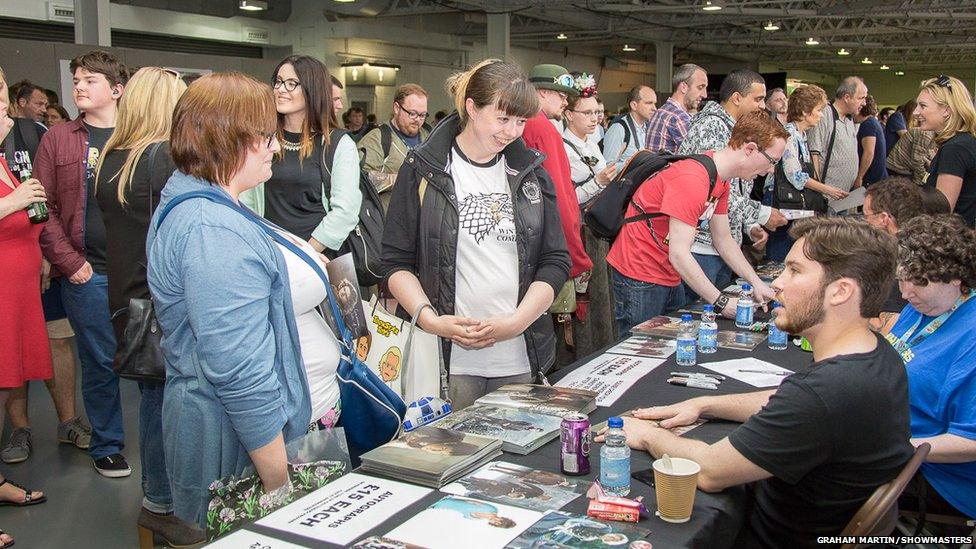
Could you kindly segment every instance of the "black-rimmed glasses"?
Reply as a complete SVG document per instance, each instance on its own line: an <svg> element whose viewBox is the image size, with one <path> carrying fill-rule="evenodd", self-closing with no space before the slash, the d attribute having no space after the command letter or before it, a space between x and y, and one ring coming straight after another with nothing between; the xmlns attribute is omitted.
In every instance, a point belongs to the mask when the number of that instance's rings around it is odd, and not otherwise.
<svg viewBox="0 0 976 549"><path fill-rule="evenodd" d="M301 85L299 81L295 79L283 79L278 78L273 82L272 87L275 89L283 88L285 91L290 92L294 91L297 87Z"/></svg>
<svg viewBox="0 0 976 549"><path fill-rule="evenodd" d="M276 132L271 132L259 131L258 134L262 137L268 139L266 147L270 149L276 137Z"/></svg>
<svg viewBox="0 0 976 549"><path fill-rule="evenodd" d="M414 111L407 109L400 103L396 103L407 115L409 119L414 121L421 120L425 120L430 114L426 112L420 112Z"/></svg>
<svg viewBox="0 0 976 549"><path fill-rule="evenodd" d="M778 160L773 158L764 151L761 149L757 149L767 160L772 166L775 166L778 162Z"/></svg>

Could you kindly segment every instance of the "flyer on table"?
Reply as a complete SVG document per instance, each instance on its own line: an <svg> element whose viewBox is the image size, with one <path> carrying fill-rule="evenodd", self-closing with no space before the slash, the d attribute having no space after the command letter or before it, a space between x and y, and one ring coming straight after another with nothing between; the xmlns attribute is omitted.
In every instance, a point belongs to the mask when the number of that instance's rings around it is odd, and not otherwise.
<svg viewBox="0 0 976 549"><path fill-rule="evenodd" d="M650 359L631 356L604 354L570 373L555 384L557 386L591 390L598 392L597 405L603 407L610 406L624 394L635 382L665 362L663 359Z"/></svg>
<svg viewBox="0 0 976 549"><path fill-rule="evenodd" d="M361 537L364 533L379 525L401 510L430 493L430 489L385 479L350 473L258 521L257 524L334 544L346 545Z"/></svg>
<svg viewBox="0 0 976 549"><path fill-rule="evenodd" d="M298 545L270 537L266 535L246 530L238 530L218 539L205 547L208 549L306 549L302 546Z"/></svg>
<svg viewBox="0 0 976 549"><path fill-rule="evenodd" d="M497 549L505 546L542 517L542 513L496 503L491 503L458 496L447 496L385 535L388 538L430 549Z"/></svg>

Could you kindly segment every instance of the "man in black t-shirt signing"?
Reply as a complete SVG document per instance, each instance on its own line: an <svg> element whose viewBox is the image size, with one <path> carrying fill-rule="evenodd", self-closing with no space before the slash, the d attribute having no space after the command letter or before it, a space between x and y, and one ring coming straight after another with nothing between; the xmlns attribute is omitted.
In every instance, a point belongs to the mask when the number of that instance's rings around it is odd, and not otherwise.
<svg viewBox="0 0 976 549"><path fill-rule="evenodd" d="M628 445L658 457L664 454L692 459L701 466L697 487L710 492L747 483L753 501L735 547L814 547L818 536L837 536L875 489L896 476L911 457L907 379L902 361L888 343L869 328L869 319L877 316L894 276L897 248L894 238L856 219L833 217L798 221L790 232L796 241L786 259L785 272L771 284L782 307L778 310L777 327L807 337L813 348L813 363L786 377L778 389L744 394L697 398L669 406L653 407L636 411L635 418L624 418ZM675 436L665 429L694 423L700 416L743 422L732 434L713 444ZM660 426L645 420L660 420Z"/></svg>

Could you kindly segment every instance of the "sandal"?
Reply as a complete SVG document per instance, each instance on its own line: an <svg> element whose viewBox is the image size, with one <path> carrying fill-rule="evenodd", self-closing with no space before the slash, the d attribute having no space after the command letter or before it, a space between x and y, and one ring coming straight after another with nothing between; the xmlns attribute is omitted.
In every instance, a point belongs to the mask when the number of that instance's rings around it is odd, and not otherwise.
<svg viewBox="0 0 976 549"><path fill-rule="evenodd" d="M25 498L23 502L4 501L0 501L0 506L18 506L20 507L34 505L42 503L46 501L46 495L36 499L32 499L32 490L26 488L8 479L4 479L0 484L1 487L5 484L9 484L25 491ZM7 547L11 545L1 546L0 549Z"/></svg>
<svg viewBox="0 0 976 549"><path fill-rule="evenodd" d="M8 544L0 545L0 549L6 549L15 545L15 541L11 537L11 541ZM6 532L1 529L0 530L0 536L7 534ZM1 486L3 484L1 483L0 483Z"/></svg>

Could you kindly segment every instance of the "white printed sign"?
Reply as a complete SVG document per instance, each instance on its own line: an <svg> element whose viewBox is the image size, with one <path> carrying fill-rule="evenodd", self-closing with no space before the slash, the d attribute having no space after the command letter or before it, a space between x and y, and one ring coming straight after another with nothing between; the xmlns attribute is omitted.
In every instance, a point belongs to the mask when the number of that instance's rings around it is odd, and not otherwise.
<svg viewBox="0 0 976 549"><path fill-rule="evenodd" d="M256 524L334 544L347 545L406 507L433 491L432 490L395 481L352 473L344 476L260 520Z"/></svg>
<svg viewBox="0 0 976 549"><path fill-rule="evenodd" d="M557 386L591 390L597 392L597 405L603 407L610 406L617 400L638 380L666 361L662 359L650 359L631 356L604 354L570 373L555 384Z"/></svg>
<svg viewBox="0 0 976 549"><path fill-rule="evenodd" d="M275 539L266 535L246 530L239 530L220 538L205 547L208 549L305 549L304 547L291 543Z"/></svg>

